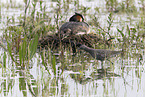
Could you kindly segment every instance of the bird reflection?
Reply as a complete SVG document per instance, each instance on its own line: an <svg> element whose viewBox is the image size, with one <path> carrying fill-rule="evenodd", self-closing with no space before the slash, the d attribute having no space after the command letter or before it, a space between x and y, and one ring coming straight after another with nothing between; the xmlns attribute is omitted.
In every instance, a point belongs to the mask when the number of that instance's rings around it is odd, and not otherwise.
<svg viewBox="0 0 145 97"><path fill-rule="evenodd" d="M87 78L85 74L77 74L79 73L75 74L70 74L70 77L75 80L75 81L80 83L81 84L86 84L91 81L97 80L101 80L102 79L103 81L104 77L106 79L114 78L115 77L119 77L121 76L115 73L108 69L111 69L109 67L104 69L103 68L99 69L98 68L95 72L94 70Z"/></svg>

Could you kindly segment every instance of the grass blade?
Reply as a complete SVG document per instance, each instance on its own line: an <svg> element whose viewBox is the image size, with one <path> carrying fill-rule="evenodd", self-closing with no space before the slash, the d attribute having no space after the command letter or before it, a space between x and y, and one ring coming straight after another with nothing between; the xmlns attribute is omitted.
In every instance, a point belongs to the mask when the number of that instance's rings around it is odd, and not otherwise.
<svg viewBox="0 0 145 97"><path fill-rule="evenodd" d="M30 55L30 59L32 59L32 58L36 52L38 43L38 34L37 34L34 39L30 41L29 47Z"/></svg>
<svg viewBox="0 0 145 97"><path fill-rule="evenodd" d="M53 55L52 62L52 68L54 72L54 75L56 75L56 62L55 55Z"/></svg>

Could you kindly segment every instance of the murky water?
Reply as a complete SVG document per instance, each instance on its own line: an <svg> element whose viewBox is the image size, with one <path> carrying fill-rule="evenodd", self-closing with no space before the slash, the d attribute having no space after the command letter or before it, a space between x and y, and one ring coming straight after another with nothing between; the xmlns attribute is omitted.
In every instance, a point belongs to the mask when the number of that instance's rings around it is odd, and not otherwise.
<svg viewBox="0 0 145 97"><path fill-rule="evenodd" d="M121 54L116 57L110 59L111 62L107 61L108 60L104 61L104 69L101 69L101 62L95 60L87 53L82 52L78 54L74 57L71 56L70 52L65 52L63 57L60 56L60 52L55 53L51 53L51 50L46 51L46 56L45 56L47 60L45 60L46 64L44 65L40 52L39 51L29 63L29 67L27 65L25 69L19 66L12 61L9 55L4 49L0 48L0 84L1 88L0 89L0 97L31 97L35 96L40 97L82 97L145 97L145 54L145 50L144 45L143 48L136 46L129 46L126 53L122 58ZM114 21L113 26L111 30L111 35L122 38L117 32L117 28L122 29L120 28L125 27L124 33L126 33L126 26L128 25L133 28L140 19L140 18L144 16L138 15L140 16L135 16L132 14L121 13L119 14L115 13L114 16ZM3 34L3 29L6 25L7 16L16 18L24 12L24 5L20 8L11 8L1 7L1 23L0 34ZM91 7L93 9L96 7L100 7L105 8L105 0L99 1L87 0L84 2L83 0L79 3L87 7ZM109 13L103 12L100 14L98 14L99 19L97 20L102 24L99 24L103 27L107 26L107 18ZM46 4L56 6L56 2L47 1ZM50 55L56 55L55 59L57 61L53 64L53 57L50 57ZM23 5L22 1L17 1L16 5L18 4ZM75 9L70 12L68 17L72 15ZM119 45L114 48L116 50L120 50ZM137 10L141 5L136 3ZM91 13L95 13L95 11L91 11L87 12L87 14ZM86 14L86 21L90 20ZM55 65L56 70L54 70L52 65ZM2 3L7 4L5 0L3 0ZM98 27L92 26L92 29ZM11 25L17 25L17 20L16 23ZM139 3L139 0L134 1ZM94 29L90 31L95 32ZM114 41L115 44L119 42ZM65 68L62 67L65 65ZM118 1L121 2L121 0ZM113 62L113 64L110 63ZM144 43L144 39L143 42Z"/></svg>

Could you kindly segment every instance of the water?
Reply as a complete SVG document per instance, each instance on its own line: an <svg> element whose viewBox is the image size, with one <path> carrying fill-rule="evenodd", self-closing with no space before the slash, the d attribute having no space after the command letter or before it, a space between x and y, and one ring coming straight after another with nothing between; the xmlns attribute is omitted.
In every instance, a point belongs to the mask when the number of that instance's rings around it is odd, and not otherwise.
<svg viewBox="0 0 145 97"><path fill-rule="evenodd" d="M145 65L145 56L144 51L145 53L144 46L141 50L141 47L136 45L136 46L129 45L125 55L122 58L120 54L119 56L110 59L110 61L114 63L112 64L108 61L104 61L104 69L101 69L101 62L93 59L88 53L84 53L78 54L73 58L69 51L65 51L64 56L60 56L62 51L58 51L57 53L51 53L51 50L46 51L45 60L45 64L44 66L43 61L39 51L35 55L31 61L30 59L29 65L24 68L14 63L7 52L1 48L0 51L0 79L1 91L0 96L3 97L18 97L16 96L22 97L26 96L27 97L32 97L35 95L39 97L58 97L62 96L71 97L126 97L145 97L145 69L144 71ZM140 15L136 17L132 14L120 13L122 14L114 14L114 21L113 26L111 30L111 35L118 37L122 39L121 35L117 32L116 28L120 28L125 27L124 33L126 33L126 26L129 25L129 27L136 27L135 23L139 21L142 16ZM6 25L6 16L12 17L11 16L17 17L24 12L23 8L9 8L1 7L2 11L1 16L2 16L1 23L1 28L0 33L3 34L3 29ZM81 2L80 0L80 4L88 7L92 6L92 10L96 7L94 6L105 8L105 1L96 2L91 0L89 4L85 3L90 1ZM109 14L105 12L97 15L101 18L99 18L100 25L103 27L107 27L107 19ZM47 4L56 6L56 2L49 1L45 3ZM56 74L53 72L55 71L52 65L56 63ZM119 45L112 49L118 50L121 49ZM52 54L56 55L55 59L55 63L53 61ZM75 8L70 12L68 17L72 15ZM137 3L137 8L141 6L141 5ZM17 20L15 24L8 24L11 25L17 25ZM114 40L114 43L119 43L118 41ZM24 4L21 0L20 3L22 5ZM92 26L93 29L98 27ZM4 56L6 56L6 60L4 60ZM91 13L90 10L87 14ZM86 18L88 21L91 19ZM93 14L96 11L92 11ZM138 0L134 2L139 2ZM141 57L143 59L140 61ZM130 35L125 34L128 36ZM4 3L4 1L1 2ZM143 45L145 44L140 44ZM26 64L27 65L27 61Z"/></svg>

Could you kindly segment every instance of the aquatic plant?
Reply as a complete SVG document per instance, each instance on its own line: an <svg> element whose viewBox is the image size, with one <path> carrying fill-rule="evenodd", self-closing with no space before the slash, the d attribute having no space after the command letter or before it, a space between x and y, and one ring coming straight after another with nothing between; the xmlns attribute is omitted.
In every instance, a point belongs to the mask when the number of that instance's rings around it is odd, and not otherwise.
<svg viewBox="0 0 145 97"><path fill-rule="evenodd" d="M129 77L129 85L130 83L130 77L133 76L132 82L136 84L137 83L133 82L136 77L138 82L138 89L140 89L142 75L144 69L142 65L144 65L144 36L144 20L143 13L144 8L143 6L138 9L139 11L138 18L134 15L137 8L135 7L132 11L133 3L129 0L125 0L129 2L119 2L114 0L112 1L106 0L107 4L105 9L100 7L95 7L96 12L91 14L92 7L84 6L80 4L78 0L71 2L73 0L55 0L55 5L51 4L49 7L43 0L38 2L34 0L30 2L30 0L24 0L25 8L24 13L21 13L17 19L15 16L9 16L6 18L5 27L1 29L4 33L1 37L0 45L4 50L0 57L0 69L2 70L1 77L2 78L1 85L2 88L1 91L2 96L8 96L13 92L16 85L24 97L30 94L33 96L70 96L73 90L76 92L72 96L78 96L82 95L85 96L84 91L86 90L88 94L87 96L92 96L92 94L99 96L117 95L116 84L114 83L118 82L117 77L120 80L124 86L128 85L128 81L126 77ZM90 34L81 35L66 37L60 41L67 43L63 45L59 40L57 32L59 28L74 12L74 11L78 11L88 18L89 18L87 22L91 25L93 29ZM122 59L120 56L110 60L116 64L111 66L110 62L104 62L105 69L100 69L101 64L97 61L92 59L88 53L84 52L79 52L77 48L75 52L77 52L74 57L72 46L70 41L67 41L67 39L75 42L81 42L86 45L96 49L110 49L115 50L122 49L126 51ZM122 14L127 14L128 22L122 19L117 22L126 22L123 24L120 23L115 29L113 26L116 25L115 16ZM45 40L46 46L47 47L43 48L39 45L41 39ZM98 87L102 85L103 90L102 94L97 91L101 89ZM74 85L74 89L71 88L71 93L69 92L70 88L70 83ZM105 18L99 22L99 18L102 14ZM82 89L82 93L78 90L81 85ZM133 21L132 16L135 16L135 24ZM115 34L112 33L112 29L116 30ZM102 25L102 21L105 22L105 26ZM101 80L102 84L98 83L98 80ZM109 10L106 8L113 9L113 12ZM2 6L10 7L12 6L7 6L3 4ZM18 7L14 4L13 8ZM131 16L128 15L131 13ZM128 5L128 9L126 8ZM54 49L52 48L57 47ZM132 85L133 90L133 84Z"/></svg>

